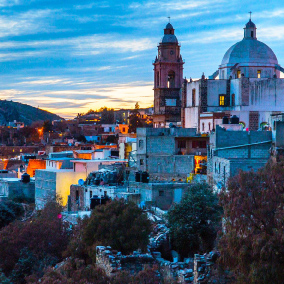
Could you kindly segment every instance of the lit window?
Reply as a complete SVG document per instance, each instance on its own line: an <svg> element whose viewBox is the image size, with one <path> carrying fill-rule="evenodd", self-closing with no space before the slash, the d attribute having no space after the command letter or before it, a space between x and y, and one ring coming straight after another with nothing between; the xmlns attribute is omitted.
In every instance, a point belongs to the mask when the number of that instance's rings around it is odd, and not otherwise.
<svg viewBox="0 0 284 284"><path fill-rule="evenodd" d="M224 106L225 104L225 96L224 95L220 95L219 98L219 106Z"/></svg>
<svg viewBox="0 0 284 284"><path fill-rule="evenodd" d="M257 78L261 78L261 70L258 70L257 73Z"/></svg>
<svg viewBox="0 0 284 284"><path fill-rule="evenodd" d="M241 78L241 71L239 69L237 72L237 78Z"/></svg>

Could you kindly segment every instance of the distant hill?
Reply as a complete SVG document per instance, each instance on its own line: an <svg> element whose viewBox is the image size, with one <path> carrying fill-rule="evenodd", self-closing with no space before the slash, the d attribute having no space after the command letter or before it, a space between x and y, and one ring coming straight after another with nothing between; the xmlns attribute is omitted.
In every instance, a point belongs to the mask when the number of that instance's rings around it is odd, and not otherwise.
<svg viewBox="0 0 284 284"><path fill-rule="evenodd" d="M7 124L8 122L12 122L15 120L26 123L25 124L25 125L29 125L36 121L55 120L62 119L61 117L55 114L33 107L29 105L11 101L4 100L0 100L0 124Z"/></svg>

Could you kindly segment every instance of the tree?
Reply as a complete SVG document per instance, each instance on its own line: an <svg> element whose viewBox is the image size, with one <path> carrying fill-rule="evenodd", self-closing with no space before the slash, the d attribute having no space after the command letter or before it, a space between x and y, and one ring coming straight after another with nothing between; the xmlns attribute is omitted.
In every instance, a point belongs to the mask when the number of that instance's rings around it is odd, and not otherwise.
<svg viewBox="0 0 284 284"><path fill-rule="evenodd" d="M135 108L132 110L131 111L129 118L129 133L136 133L138 127L143 127L143 123L140 118L139 106L138 101L135 105Z"/></svg>
<svg viewBox="0 0 284 284"><path fill-rule="evenodd" d="M271 163L267 164L265 168L255 172L242 172L228 181L228 188L222 190L220 197L221 203L224 208L224 229L219 243L219 247L221 252L221 263L235 272L240 283L256 283L260 284L269 283L283 283L284 275L284 240L283 236L284 222L284 164L283 161L277 164Z"/></svg>
<svg viewBox="0 0 284 284"><path fill-rule="evenodd" d="M43 131L44 133L48 132L52 132L53 130L53 126L51 121L50 120L46 120L45 122L44 120L43 127Z"/></svg>
<svg viewBox="0 0 284 284"><path fill-rule="evenodd" d="M221 212L221 208L218 204L218 197L206 183L192 185L180 204L175 205L168 211L168 222L173 248L177 250L181 255L182 257L193 256L194 253L204 253L213 249L215 238L216 240L217 229L220 224Z"/></svg>
<svg viewBox="0 0 284 284"><path fill-rule="evenodd" d="M4 202L0 202L0 229L7 225L13 221L17 218L23 215L24 211L24 209L22 205L21 204L10 201L6 201Z"/></svg>
<svg viewBox="0 0 284 284"><path fill-rule="evenodd" d="M82 240L87 246L87 247L95 249L95 245L109 245L114 249L120 251L124 254L128 254L138 249L146 251L149 239L149 235L151 231L151 224L146 215L138 206L133 203L127 203L122 199L120 200L112 201L105 205L97 206L93 211L83 231Z"/></svg>
<svg viewBox="0 0 284 284"><path fill-rule="evenodd" d="M103 124L113 124L114 122L114 109L109 108L105 107L104 107L100 109L101 115L101 121L99 121Z"/></svg>
<svg viewBox="0 0 284 284"><path fill-rule="evenodd" d="M62 260L62 254L64 250L66 250L70 237L70 228L67 222L63 223L62 219L58 219L58 214L62 211L62 207L54 201L49 201L43 210L38 212L35 216L24 222L16 221L3 228L0 232L0 268L7 277L13 277L14 280L18 279L15 283L17 284L19 279L22 279L30 273L35 273L42 274L45 267L56 264L58 261Z"/></svg>

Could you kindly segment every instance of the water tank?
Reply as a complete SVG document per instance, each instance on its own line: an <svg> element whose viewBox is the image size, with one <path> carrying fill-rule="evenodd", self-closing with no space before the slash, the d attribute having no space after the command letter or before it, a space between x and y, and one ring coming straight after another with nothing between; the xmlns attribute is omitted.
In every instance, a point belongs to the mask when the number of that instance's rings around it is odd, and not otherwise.
<svg viewBox="0 0 284 284"><path fill-rule="evenodd" d="M30 181L30 175L26 173L24 173L21 177L21 182L25 183L29 183Z"/></svg>
<svg viewBox="0 0 284 284"><path fill-rule="evenodd" d="M229 118L226 116L225 115L222 119L222 124L229 124Z"/></svg>
<svg viewBox="0 0 284 284"><path fill-rule="evenodd" d="M101 204L101 199L96 195L94 195L90 200L90 208L91 210L95 208L96 206Z"/></svg>
<svg viewBox="0 0 284 284"><path fill-rule="evenodd" d="M135 172L135 181L137 182L141 182L141 172L139 171L137 172Z"/></svg>
<svg viewBox="0 0 284 284"><path fill-rule="evenodd" d="M146 172L142 172L142 182L145 183L149 183L149 173L145 171Z"/></svg>
<svg viewBox="0 0 284 284"><path fill-rule="evenodd" d="M235 115L233 115L230 119L230 123L233 124L239 124L239 117L238 117Z"/></svg>

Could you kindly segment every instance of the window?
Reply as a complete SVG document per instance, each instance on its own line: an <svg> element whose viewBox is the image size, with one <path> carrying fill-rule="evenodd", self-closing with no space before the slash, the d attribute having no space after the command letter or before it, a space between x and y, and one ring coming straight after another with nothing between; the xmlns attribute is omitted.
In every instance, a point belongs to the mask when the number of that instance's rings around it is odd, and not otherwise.
<svg viewBox="0 0 284 284"><path fill-rule="evenodd" d="M125 132L126 131L124 127L122 128L122 132Z"/></svg>
<svg viewBox="0 0 284 284"><path fill-rule="evenodd" d="M164 196L164 191L163 190L159 190L159 195L160 197Z"/></svg>
<svg viewBox="0 0 284 284"><path fill-rule="evenodd" d="M254 32L252 30L251 32L251 36L253 39L254 35Z"/></svg>
<svg viewBox="0 0 284 284"><path fill-rule="evenodd" d="M215 173L217 173L217 163L215 161Z"/></svg>
<svg viewBox="0 0 284 284"><path fill-rule="evenodd" d="M257 78L261 78L261 70L258 70L257 73Z"/></svg>
<svg viewBox="0 0 284 284"><path fill-rule="evenodd" d="M92 191L90 191L90 198L92 198Z"/></svg>
<svg viewBox="0 0 284 284"><path fill-rule="evenodd" d="M211 131L211 123L209 121L208 126L209 131Z"/></svg>
<svg viewBox="0 0 284 284"><path fill-rule="evenodd" d="M139 149L143 149L144 145L144 141L143 140L139 140Z"/></svg>
<svg viewBox="0 0 284 284"><path fill-rule="evenodd" d="M241 78L241 71L239 69L237 72L237 78Z"/></svg>
<svg viewBox="0 0 284 284"><path fill-rule="evenodd" d="M234 106L235 106L235 94L232 94L231 101L231 105Z"/></svg>
<svg viewBox="0 0 284 284"><path fill-rule="evenodd" d="M219 172L218 172L220 175L221 164L219 162Z"/></svg>
<svg viewBox="0 0 284 284"><path fill-rule="evenodd" d="M193 89L192 92L192 105L193 107L196 106L196 89Z"/></svg>
<svg viewBox="0 0 284 284"><path fill-rule="evenodd" d="M224 106L225 104L225 95L219 95L219 106Z"/></svg>
<svg viewBox="0 0 284 284"><path fill-rule="evenodd" d="M184 140L179 140L178 143L178 148L186 148L186 141Z"/></svg>
<svg viewBox="0 0 284 284"><path fill-rule="evenodd" d="M223 69L222 74L222 78L220 79L225 79L225 71Z"/></svg>
<svg viewBox="0 0 284 284"><path fill-rule="evenodd" d="M144 159L140 159L140 164L141 166L144 165Z"/></svg>
<svg viewBox="0 0 284 284"><path fill-rule="evenodd" d="M173 71L169 71L168 76L168 88L175 88L175 72Z"/></svg>
<svg viewBox="0 0 284 284"><path fill-rule="evenodd" d="M80 200L79 199L79 192L80 191L76 190L76 201Z"/></svg>
<svg viewBox="0 0 284 284"><path fill-rule="evenodd" d="M202 123L202 131L205 131L205 123Z"/></svg>
<svg viewBox="0 0 284 284"><path fill-rule="evenodd" d="M156 77L156 82L158 88L159 86L159 72L157 72Z"/></svg>
<svg viewBox="0 0 284 284"><path fill-rule="evenodd" d="M206 141L192 141L192 148L206 148Z"/></svg>

